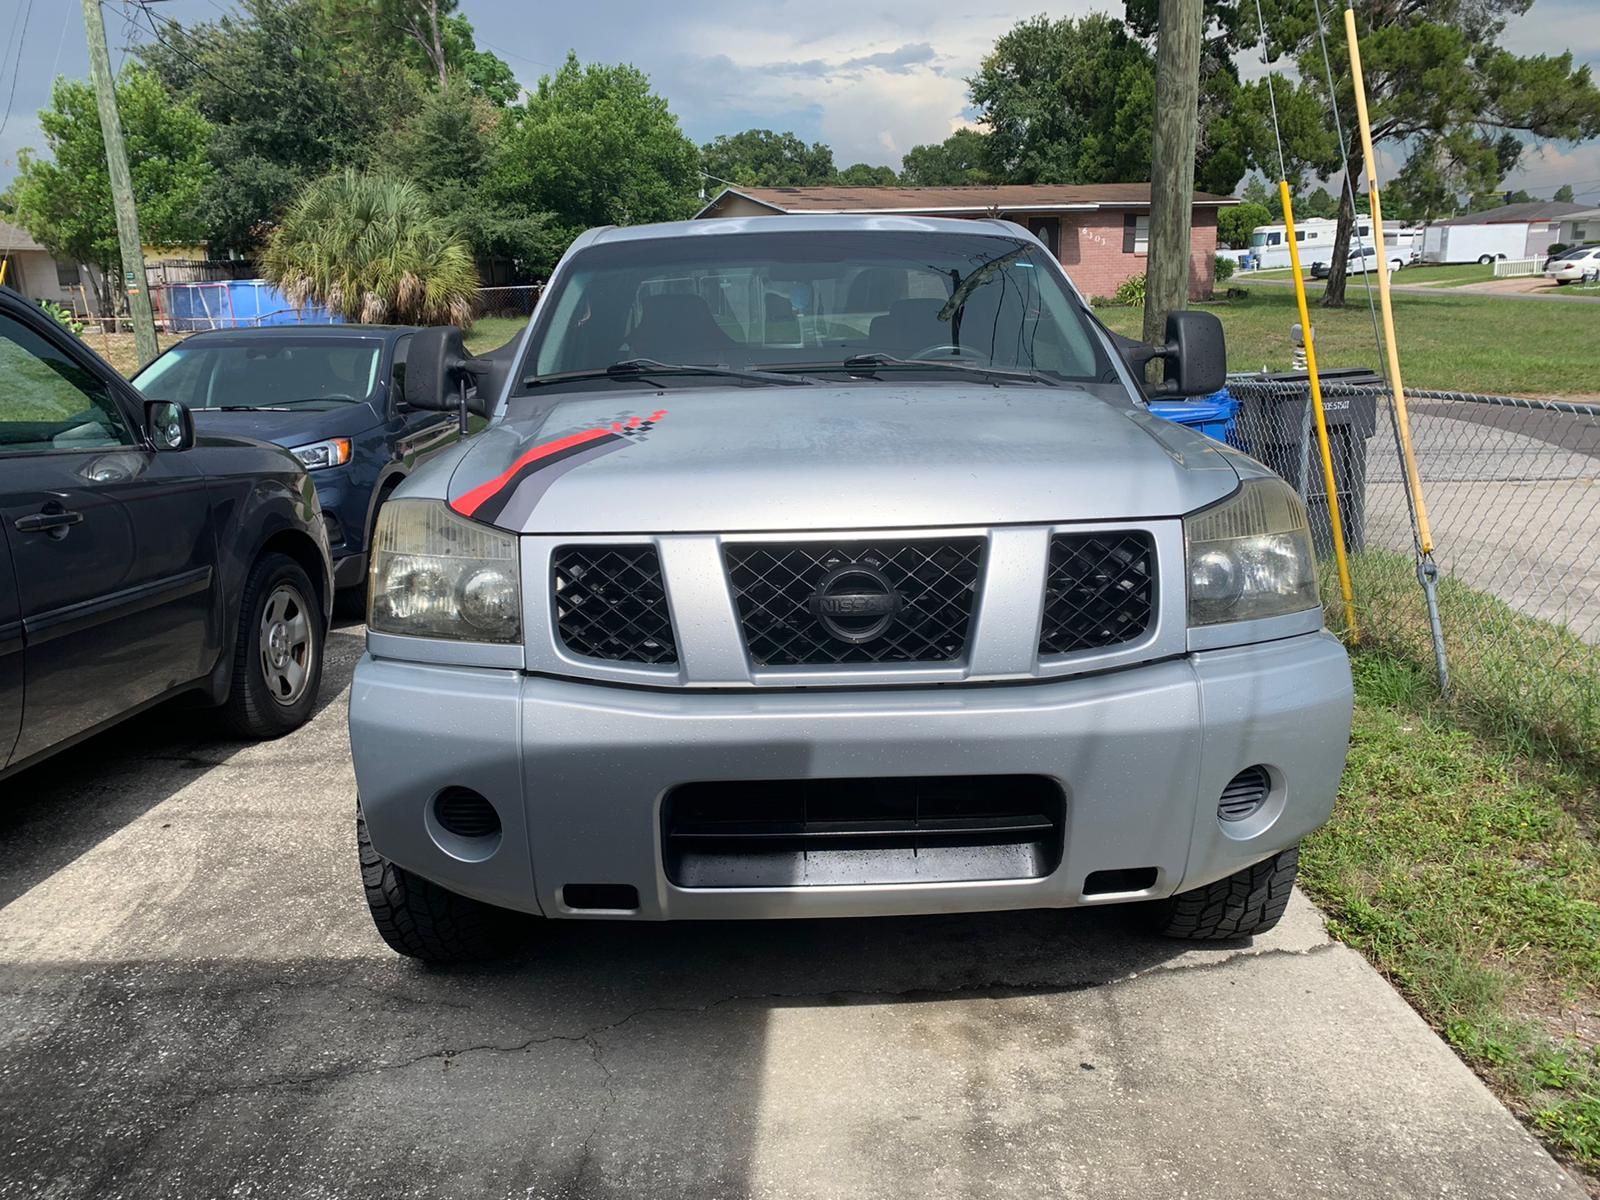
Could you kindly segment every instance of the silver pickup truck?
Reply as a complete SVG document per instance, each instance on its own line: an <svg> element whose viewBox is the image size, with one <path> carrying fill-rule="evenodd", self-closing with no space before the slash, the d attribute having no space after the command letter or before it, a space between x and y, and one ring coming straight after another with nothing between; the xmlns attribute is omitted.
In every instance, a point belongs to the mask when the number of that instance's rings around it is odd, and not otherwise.
<svg viewBox="0 0 1600 1200"><path fill-rule="evenodd" d="M1346 652L1323 628L1306 510L1290 488L1250 457L1151 414L1135 378L1147 358L1163 358L1169 393L1204 394L1223 380L1222 330L1210 314L1175 314L1164 346L1139 348L1107 332L1039 241L1009 222L833 216L759 218L589 231L564 256L525 335L499 353L473 359L453 328L417 333L408 357L407 403L489 417L487 431L413 474L382 512L373 544L367 648L349 702L362 874L377 930L397 952L435 961L491 956L515 944L531 917L631 920L860 916L1144 903L1156 927L1179 938L1236 938L1269 929L1285 911L1301 839L1328 818L1346 753L1352 698Z"/></svg>

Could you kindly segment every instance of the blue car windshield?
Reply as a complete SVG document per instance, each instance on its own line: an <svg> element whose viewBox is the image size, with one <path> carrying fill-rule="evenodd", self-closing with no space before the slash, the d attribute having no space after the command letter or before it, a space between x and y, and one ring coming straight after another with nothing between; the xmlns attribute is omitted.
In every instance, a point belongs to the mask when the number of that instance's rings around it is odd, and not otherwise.
<svg viewBox="0 0 1600 1200"><path fill-rule="evenodd" d="M178 344L147 367L131 381L148 399L179 401L194 409L247 408L290 408L315 411L367 400L375 391L382 344L373 338L275 337L266 338L210 339Z"/></svg>
<svg viewBox="0 0 1600 1200"><path fill-rule="evenodd" d="M1063 283L1039 242L992 232L777 230L761 232L603 242L579 252L541 304L542 317L519 377L547 378L598 370L634 359L703 366L792 369L833 366L865 354L933 363L942 360L1081 381L1108 378L1109 364L1079 300Z"/></svg>

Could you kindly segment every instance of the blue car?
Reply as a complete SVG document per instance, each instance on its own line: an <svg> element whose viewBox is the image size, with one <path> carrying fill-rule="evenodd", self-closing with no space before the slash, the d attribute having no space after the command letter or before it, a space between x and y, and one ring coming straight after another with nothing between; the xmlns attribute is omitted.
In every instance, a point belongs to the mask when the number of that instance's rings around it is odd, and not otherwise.
<svg viewBox="0 0 1600 1200"><path fill-rule="evenodd" d="M402 397L407 348L416 326L308 325L197 333L169 348L131 381L147 399L182 402L192 412L198 432L250 437L284 446L312 473L321 506L334 566L335 584L351 607L364 595L369 544L379 506L416 466L458 439L458 422L455 414L408 409Z"/></svg>

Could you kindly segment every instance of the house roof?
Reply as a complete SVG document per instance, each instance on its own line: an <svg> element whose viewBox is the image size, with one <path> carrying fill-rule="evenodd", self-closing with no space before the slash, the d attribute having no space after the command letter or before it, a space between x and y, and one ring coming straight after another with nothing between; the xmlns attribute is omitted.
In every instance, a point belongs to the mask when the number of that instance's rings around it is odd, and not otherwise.
<svg viewBox="0 0 1600 1200"><path fill-rule="evenodd" d="M36 242L24 229L0 219L0 253L19 251L44 251L45 247Z"/></svg>
<svg viewBox="0 0 1600 1200"><path fill-rule="evenodd" d="M1439 225L1468 225L1558 221L1575 214L1586 211L1584 206L1568 202L1550 201L1513 204L1433 222Z"/></svg>
<svg viewBox="0 0 1600 1200"><path fill-rule="evenodd" d="M1077 185L1002 185L942 187L851 187L847 186L726 188L696 215L712 216L727 196L738 196L783 213L834 213L847 212L987 215L994 212L1087 211L1103 208L1149 208L1152 187L1148 182ZM1193 203L1201 208L1238 204L1237 199L1196 192Z"/></svg>

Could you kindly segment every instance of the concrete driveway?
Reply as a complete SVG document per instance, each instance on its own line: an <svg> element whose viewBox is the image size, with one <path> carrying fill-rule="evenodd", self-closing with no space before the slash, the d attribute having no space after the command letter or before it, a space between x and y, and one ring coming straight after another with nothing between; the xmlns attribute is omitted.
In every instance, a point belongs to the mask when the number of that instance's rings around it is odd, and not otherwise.
<svg viewBox="0 0 1600 1200"><path fill-rule="evenodd" d="M1252 945L1188 949L1139 937L1115 912L757 925L557 925L520 960L492 968L433 972L390 955L370 930L354 869L344 701L361 631L336 630L322 711L310 728L275 744L241 746L204 740L202 716L163 709L6 784L0 812L0 1196L7 1197L902 1197L1580 1197L1584 1194L1358 956L1329 940L1313 908L1298 898L1282 928Z"/></svg>

